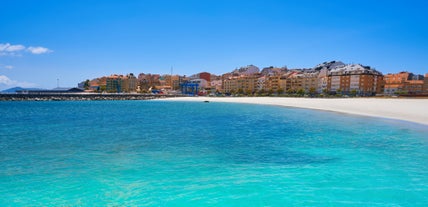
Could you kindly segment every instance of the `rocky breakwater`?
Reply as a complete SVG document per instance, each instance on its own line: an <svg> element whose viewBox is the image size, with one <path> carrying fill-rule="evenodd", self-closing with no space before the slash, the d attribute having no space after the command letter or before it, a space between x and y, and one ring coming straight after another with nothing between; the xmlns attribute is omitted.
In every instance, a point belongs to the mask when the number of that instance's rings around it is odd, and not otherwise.
<svg viewBox="0 0 428 207"><path fill-rule="evenodd" d="M179 97L179 95L152 94L88 94L90 93L84 94L80 93L76 94L72 94L66 93L68 94L0 94L0 101L85 101L96 100L100 101L105 100L144 100L164 98L175 97Z"/></svg>

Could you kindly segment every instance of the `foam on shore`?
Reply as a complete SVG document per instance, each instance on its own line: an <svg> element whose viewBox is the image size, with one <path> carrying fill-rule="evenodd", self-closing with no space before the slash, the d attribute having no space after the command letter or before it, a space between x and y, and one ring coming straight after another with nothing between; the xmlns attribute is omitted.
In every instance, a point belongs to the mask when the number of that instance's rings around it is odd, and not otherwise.
<svg viewBox="0 0 428 207"><path fill-rule="evenodd" d="M177 98L164 99L162 100L175 101L198 101L244 103L255 104L274 105L290 107L295 107L331 111L359 115L377 117L402 120L427 125L428 127L428 99L394 99L372 98L338 98L332 99L310 98L259 97L179 97Z"/></svg>

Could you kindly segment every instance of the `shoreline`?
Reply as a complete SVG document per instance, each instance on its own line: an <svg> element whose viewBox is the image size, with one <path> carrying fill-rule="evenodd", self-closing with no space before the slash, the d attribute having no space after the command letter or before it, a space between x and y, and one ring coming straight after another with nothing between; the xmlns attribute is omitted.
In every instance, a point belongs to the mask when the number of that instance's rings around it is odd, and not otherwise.
<svg viewBox="0 0 428 207"><path fill-rule="evenodd" d="M252 104L271 105L319 110L336 112L357 115L373 117L377 117L412 122L428 126L428 99L394 99L372 98L338 98L332 99L310 98L270 97L177 97L173 98L161 99L164 101L191 101L202 102L206 101L211 102L240 103Z"/></svg>

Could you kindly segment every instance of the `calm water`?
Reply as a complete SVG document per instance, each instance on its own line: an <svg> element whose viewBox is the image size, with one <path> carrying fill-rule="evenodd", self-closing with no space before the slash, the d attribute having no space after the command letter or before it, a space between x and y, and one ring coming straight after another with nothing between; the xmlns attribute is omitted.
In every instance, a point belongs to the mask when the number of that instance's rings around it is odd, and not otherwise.
<svg viewBox="0 0 428 207"><path fill-rule="evenodd" d="M148 101L108 101L102 102L0 102L0 206L428 206L428 127L401 122L317 111L266 106L237 104Z"/></svg>

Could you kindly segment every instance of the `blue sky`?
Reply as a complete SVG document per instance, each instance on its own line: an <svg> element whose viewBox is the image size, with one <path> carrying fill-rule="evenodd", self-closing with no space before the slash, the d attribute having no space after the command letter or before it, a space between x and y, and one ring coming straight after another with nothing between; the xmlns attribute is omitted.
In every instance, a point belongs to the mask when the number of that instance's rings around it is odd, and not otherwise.
<svg viewBox="0 0 428 207"><path fill-rule="evenodd" d="M123 1L93 0L59 0L46 1L0 0L0 90L17 85L50 88L56 87L58 78L61 86L75 86L80 81L111 74L142 73L169 73L172 65L175 74L189 75L199 72L206 71L216 74L228 72L237 67L252 64L262 67L271 66L287 66L291 68L312 67L324 61L340 60L346 63L360 63L374 67L384 73L407 71L423 74L428 72L428 5L427 1L409 0L405 1L389 0L370 1L366 0L262 0L258 1L242 0L182 0L178 1L156 0Z"/></svg>

